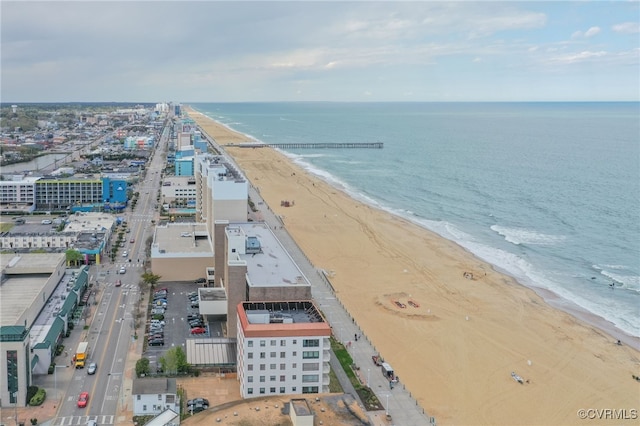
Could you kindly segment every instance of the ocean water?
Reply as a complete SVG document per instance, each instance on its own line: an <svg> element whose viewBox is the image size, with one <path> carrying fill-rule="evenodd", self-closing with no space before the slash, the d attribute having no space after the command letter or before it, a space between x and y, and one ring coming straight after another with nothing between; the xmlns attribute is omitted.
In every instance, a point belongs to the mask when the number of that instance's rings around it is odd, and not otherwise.
<svg viewBox="0 0 640 426"><path fill-rule="evenodd" d="M286 154L311 172L350 193L353 197L411 220L455 242L527 286L548 290L561 297L559 304L576 305L607 320L630 335L640 336L640 104L634 103L227 103L191 104L197 110L246 135L247 139L270 143L349 142L384 142L384 149L298 149Z"/></svg>

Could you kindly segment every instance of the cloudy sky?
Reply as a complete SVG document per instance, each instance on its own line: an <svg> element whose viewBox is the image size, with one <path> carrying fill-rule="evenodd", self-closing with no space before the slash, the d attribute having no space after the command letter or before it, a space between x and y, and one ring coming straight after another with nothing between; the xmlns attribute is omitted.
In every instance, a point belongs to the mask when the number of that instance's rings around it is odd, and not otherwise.
<svg viewBox="0 0 640 426"><path fill-rule="evenodd" d="M640 100L640 11L638 1L523 2L519 1L406 2L396 1L237 2L205 1L48 1L42 2L1 0L0 5L1 27L1 102L128 101L136 102L337 101L581 101Z"/></svg>

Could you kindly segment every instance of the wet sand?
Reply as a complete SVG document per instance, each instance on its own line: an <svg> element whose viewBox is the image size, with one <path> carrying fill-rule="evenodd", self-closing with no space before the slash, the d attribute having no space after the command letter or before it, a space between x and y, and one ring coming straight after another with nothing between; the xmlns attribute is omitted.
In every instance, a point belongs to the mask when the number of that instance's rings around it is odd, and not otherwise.
<svg viewBox="0 0 640 426"><path fill-rule="evenodd" d="M639 407L640 384L631 375L640 375L640 353L628 344L617 345L616 340L596 318L578 317L550 306L539 295L481 261L457 245L409 222L356 201L337 189L306 173L283 155L270 148L247 148L225 147L226 152L234 159L274 212L282 217L287 229L315 266L327 271L337 295L361 328L395 370L414 398L441 424L537 424L586 424L580 416L580 409L618 410L629 418ZM249 141L246 136L236 133L191 110L191 118L220 145ZM605 420L601 412L586 412L599 423L620 424L618 419ZM512 371L521 376L526 383L518 384L511 376ZM282 201L289 201L290 207L284 207Z"/></svg>

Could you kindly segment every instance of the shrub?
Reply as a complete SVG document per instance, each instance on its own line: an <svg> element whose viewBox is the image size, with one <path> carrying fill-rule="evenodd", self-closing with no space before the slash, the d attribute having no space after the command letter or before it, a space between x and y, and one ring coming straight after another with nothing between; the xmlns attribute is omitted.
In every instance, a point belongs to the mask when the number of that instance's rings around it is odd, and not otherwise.
<svg viewBox="0 0 640 426"><path fill-rule="evenodd" d="M51 363L48 369L48 374L53 374L55 369L55 363Z"/></svg>
<svg viewBox="0 0 640 426"><path fill-rule="evenodd" d="M46 392L44 388L39 388L36 394L36 395L31 398L29 402L29 405L34 406L38 406L42 404L46 398Z"/></svg>

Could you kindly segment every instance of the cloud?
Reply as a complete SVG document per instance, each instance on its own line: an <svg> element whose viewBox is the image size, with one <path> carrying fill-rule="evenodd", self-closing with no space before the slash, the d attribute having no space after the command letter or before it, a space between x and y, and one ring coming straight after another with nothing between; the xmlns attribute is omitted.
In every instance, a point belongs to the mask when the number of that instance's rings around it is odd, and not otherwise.
<svg viewBox="0 0 640 426"><path fill-rule="evenodd" d="M591 27L585 32L579 31L579 30L574 32L571 37L572 39L576 39L589 38L593 37L601 32L600 28L596 26L592 27Z"/></svg>
<svg viewBox="0 0 640 426"><path fill-rule="evenodd" d="M640 33L640 22L625 22L623 23L616 24L611 27L614 32L625 34L633 34Z"/></svg>

